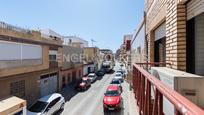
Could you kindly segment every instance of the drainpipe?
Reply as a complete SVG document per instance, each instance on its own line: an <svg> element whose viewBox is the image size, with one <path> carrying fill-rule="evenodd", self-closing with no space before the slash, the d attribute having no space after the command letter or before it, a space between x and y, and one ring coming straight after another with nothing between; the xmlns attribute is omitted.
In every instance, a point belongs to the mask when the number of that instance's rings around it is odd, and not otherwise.
<svg viewBox="0 0 204 115"><path fill-rule="evenodd" d="M145 39L146 51L146 57L145 55L146 59L146 63L148 63L148 52L149 54L148 49L148 41L146 33L146 28L147 30L146 23L146 12L144 10L144 27L145 27L144 31L145 35ZM148 64L146 66L148 69Z"/></svg>

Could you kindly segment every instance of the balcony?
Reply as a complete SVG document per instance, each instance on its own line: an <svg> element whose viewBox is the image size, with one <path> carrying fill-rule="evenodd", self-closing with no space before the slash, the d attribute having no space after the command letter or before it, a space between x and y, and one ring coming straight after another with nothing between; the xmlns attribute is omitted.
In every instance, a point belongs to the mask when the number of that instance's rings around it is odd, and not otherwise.
<svg viewBox="0 0 204 115"><path fill-rule="evenodd" d="M56 61L49 61L49 67L52 68L58 68L58 62Z"/></svg>
<svg viewBox="0 0 204 115"><path fill-rule="evenodd" d="M164 98L170 102L173 105L174 109L174 113L172 114L179 115L204 115L204 111L196 105L180 94L166 85L151 74L147 71L147 70L153 66L166 66L166 63L139 63L133 65L133 90L135 94L135 97L137 101L137 105L139 109L139 114L142 115L165 115L163 105Z"/></svg>

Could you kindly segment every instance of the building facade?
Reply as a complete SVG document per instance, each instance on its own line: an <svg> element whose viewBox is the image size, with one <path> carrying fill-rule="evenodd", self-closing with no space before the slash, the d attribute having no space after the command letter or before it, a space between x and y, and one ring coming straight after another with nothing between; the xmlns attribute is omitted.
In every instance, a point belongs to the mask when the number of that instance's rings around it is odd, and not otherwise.
<svg viewBox="0 0 204 115"><path fill-rule="evenodd" d="M125 63L125 66L131 65L131 43L133 35L131 34L127 35L124 35L123 42L120 48L120 55L121 61Z"/></svg>
<svg viewBox="0 0 204 115"><path fill-rule="evenodd" d="M91 69L91 72L94 72L100 69L100 65L99 67L100 63L100 58L99 60L100 56L100 52L99 48L95 47L85 47L84 49L83 47L84 57L84 65L87 65L85 66L83 67L85 67L84 70L85 72L86 70L88 74L89 73ZM88 65L90 66L88 67L86 67ZM92 70L93 65L94 67ZM87 68L89 69L86 69Z"/></svg>
<svg viewBox="0 0 204 115"><path fill-rule="evenodd" d="M142 19L142 20L139 24L136 30L133 35L131 45L131 61L132 65L135 63L143 63L147 61L146 58L146 45L145 41L146 43L145 36L145 28L144 19Z"/></svg>
<svg viewBox="0 0 204 115"><path fill-rule="evenodd" d="M83 50L82 48L78 48L66 45L63 45L63 62L60 74L59 82L60 88L61 89L67 85L71 83L76 83L76 81L80 79L83 75L83 62L82 58L83 54Z"/></svg>
<svg viewBox="0 0 204 115"><path fill-rule="evenodd" d="M170 63L171 67L175 69L181 70L200 75L204 75L204 67L203 62L204 55L202 55L203 47L203 40L204 24L203 20L204 10L204 0L145 0L145 19L146 29L145 35L148 40L148 62L165 62Z"/></svg>
<svg viewBox="0 0 204 115"><path fill-rule="evenodd" d="M143 41L145 41L144 46L145 55L143 57L146 62L162 62L166 63L166 67L157 67L151 68L151 73L164 83L200 107L204 108L204 100L201 95L203 95L202 89L204 71L204 57L203 53L204 49L204 0L145 0L145 11L144 16L143 27L139 25L139 29L144 27L144 33ZM169 113L173 114L174 110L171 103L164 98L163 105L164 110L165 114ZM138 30L135 35L138 37L142 29ZM181 79L180 81L176 79Z"/></svg>
<svg viewBox="0 0 204 115"><path fill-rule="evenodd" d="M17 27L1 22L0 25L0 83L0 88L1 92L0 94L0 98L2 98L13 95L27 100L28 105L29 104L42 96L46 95L50 93L58 91L58 81L59 71L62 64L61 61L61 57L57 58L57 54L60 54L62 51L62 40L59 38L51 39L47 39L42 37L39 31L28 30ZM55 85L51 84L55 83Z"/></svg>

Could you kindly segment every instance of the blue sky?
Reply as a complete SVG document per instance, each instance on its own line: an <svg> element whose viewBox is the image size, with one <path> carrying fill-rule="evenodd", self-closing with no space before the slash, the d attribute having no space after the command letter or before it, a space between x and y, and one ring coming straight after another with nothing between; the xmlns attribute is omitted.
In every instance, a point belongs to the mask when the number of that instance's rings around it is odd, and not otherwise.
<svg viewBox="0 0 204 115"><path fill-rule="evenodd" d="M0 20L10 24L32 29L44 29L49 28L53 30L62 35L76 35L88 41L91 46L91 38L98 42L93 44L101 48L108 48L114 51L121 45L123 39L123 35L133 33L140 21L143 15L144 0L5 0L1 1L0 8Z"/></svg>

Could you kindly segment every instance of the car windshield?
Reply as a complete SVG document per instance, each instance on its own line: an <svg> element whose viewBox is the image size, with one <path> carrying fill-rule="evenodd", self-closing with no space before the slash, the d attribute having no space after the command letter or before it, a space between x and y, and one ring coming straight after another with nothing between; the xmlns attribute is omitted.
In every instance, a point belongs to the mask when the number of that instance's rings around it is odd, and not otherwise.
<svg viewBox="0 0 204 115"><path fill-rule="evenodd" d="M113 84L120 84L120 81L116 80L114 80L110 83Z"/></svg>
<svg viewBox="0 0 204 115"><path fill-rule="evenodd" d="M32 112L43 112L41 111L45 110L46 107L48 103L47 102L37 101L36 103L31 106L28 110Z"/></svg>
<svg viewBox="0 0 204 115"><path fill-rule="evenodd" d="M119 95L119 91L117 90L108 90L107 92L106 90L105 96L118 96Z"/></svg>
<svg viewBox="0 0 204 115"><path fill-rule="evenodd" d="M88 75L88 77L94 77L94 75Z"/></svg>
<svg viewBox="0 0 204 115"><path fill-rule="evenodd" d="M82 80L81 83L86 83L88 81L86 80Z"/></svg>
<svg viewBox="0 0 204 115"><path fill-rule="evenodd" d="M121 74L116 74L116 76L121 76Z"/></svg>

